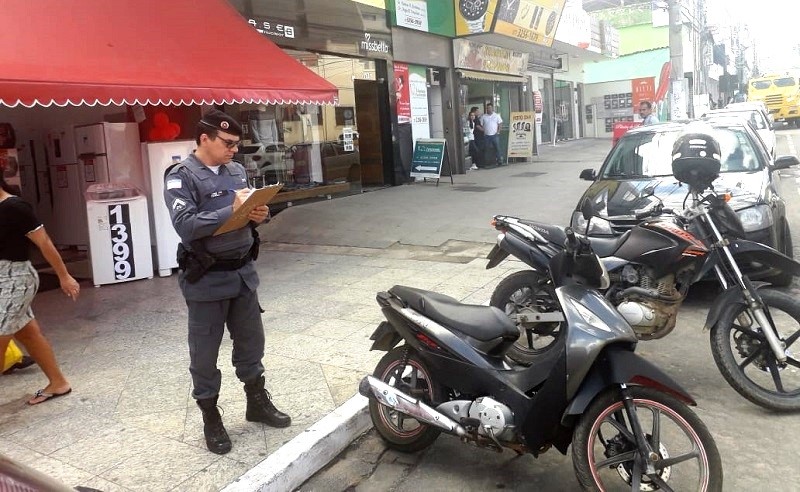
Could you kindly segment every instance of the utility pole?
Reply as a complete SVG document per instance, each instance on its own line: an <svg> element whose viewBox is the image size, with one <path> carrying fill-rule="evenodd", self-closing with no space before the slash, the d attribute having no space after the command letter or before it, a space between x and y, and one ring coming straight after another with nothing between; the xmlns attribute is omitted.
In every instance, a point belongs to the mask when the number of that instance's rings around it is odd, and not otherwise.
<svg viewBox="0 0 800 492"><path fill-rule="evenodd" d="M680 0L668 0L670 62L671 60L670 83L670 115L672 120L687 118L687 113L686 108L687 96L684 83L683 64L683 27Z"/></svg>

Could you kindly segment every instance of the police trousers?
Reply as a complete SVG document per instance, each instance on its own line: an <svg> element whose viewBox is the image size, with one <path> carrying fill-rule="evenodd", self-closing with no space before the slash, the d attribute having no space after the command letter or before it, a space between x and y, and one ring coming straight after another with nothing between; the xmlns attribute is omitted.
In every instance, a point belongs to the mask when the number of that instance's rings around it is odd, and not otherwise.
<svg viewBox="0 0 800 492"><path fill-rule="evenodd" d="M219 394L221 386L221 373L217 367L218 354L224 330L226 325L233 343L232 362L235 368L236 376L244 383L260 377L264 371L263 362L265 340L260 308L256 291L248 289L243 282L240 294L234 298L212 301L186 301L189 313L188 338L190 353L190 371L193 382L193 398L198 399L211 398Z"/></svg>

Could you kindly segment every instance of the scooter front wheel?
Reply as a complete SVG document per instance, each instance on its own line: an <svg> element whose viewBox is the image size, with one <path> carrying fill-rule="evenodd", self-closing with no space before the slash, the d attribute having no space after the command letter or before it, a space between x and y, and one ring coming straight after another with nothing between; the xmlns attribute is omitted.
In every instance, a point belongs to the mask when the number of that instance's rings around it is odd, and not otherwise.
<svg viewBox="0 0 800 492"><path fill-rule="evenodd" d="M374 372L373 376L383 382L415 398L420 399L428 405L441 402L442 389L433 379L431 373L414 349L406 345L402 345L391 350L380 360ZM376 430L386 442L389 447L404 452L415 452L426 448L432 444L440 434L440 430L379 403L371 398L369 402L370 417Z"/></svg>
<svg viewBox="0 0 800 492"><path fill-rule="evenodd" d="M721 491L723 478L721 459L714 440L705 425L686 405L669 395L650 388L631 386L627 391L633 400L636 417L648 443L646 453L650 454L653 465L652 473L648 473L634 435L634 430L626 411L619 388L612 388L598 396L583 415L573 434L572 447L573 466L581 486L586 490L598 491L631 490L649 491L664 490L699 491Z"/></svg>

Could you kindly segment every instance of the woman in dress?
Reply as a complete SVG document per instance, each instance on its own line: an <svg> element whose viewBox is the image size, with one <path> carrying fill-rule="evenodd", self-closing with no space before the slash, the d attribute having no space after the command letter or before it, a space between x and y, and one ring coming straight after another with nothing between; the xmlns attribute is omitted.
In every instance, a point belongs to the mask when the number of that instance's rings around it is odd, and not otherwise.
<svg viewBox="0 0 800 492"><path fill-rule="evenodd" d="M62 259L30 205L12 193L12 189L0 173L0 256L0 354L4 354L9 341L13 338L23 346L44 372L49 381L48 385L37 391L27 404L34 405L68 394L73 390L59 368L51 345L43 335L31 309L31 304L39 285L38 275L30 261L30 249L31 243L37 246L46 260L53 268L58 276L62 291L74 300L78 297L80 289L79 284L68 272Z"/></svg>

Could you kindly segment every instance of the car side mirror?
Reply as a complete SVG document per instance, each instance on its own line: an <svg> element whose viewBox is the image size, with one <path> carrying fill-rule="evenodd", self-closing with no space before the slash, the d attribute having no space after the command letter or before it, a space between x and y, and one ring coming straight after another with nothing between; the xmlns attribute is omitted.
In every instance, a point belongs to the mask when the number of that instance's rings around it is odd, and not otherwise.
<svg viewBox="0 0 800 492"><path fill-rule="evenodd" d="M785 155L776 158L771 170L786 169L793 166L800 164L800 160L796 156L792 155Z"/></svg>
<svg viewBox="0 0 800 492"><path fill-rule="evenodd" d="M584 169L580 174L580 179L585 180L594 181L596 178L596 173L594 169Z"/></svg>

